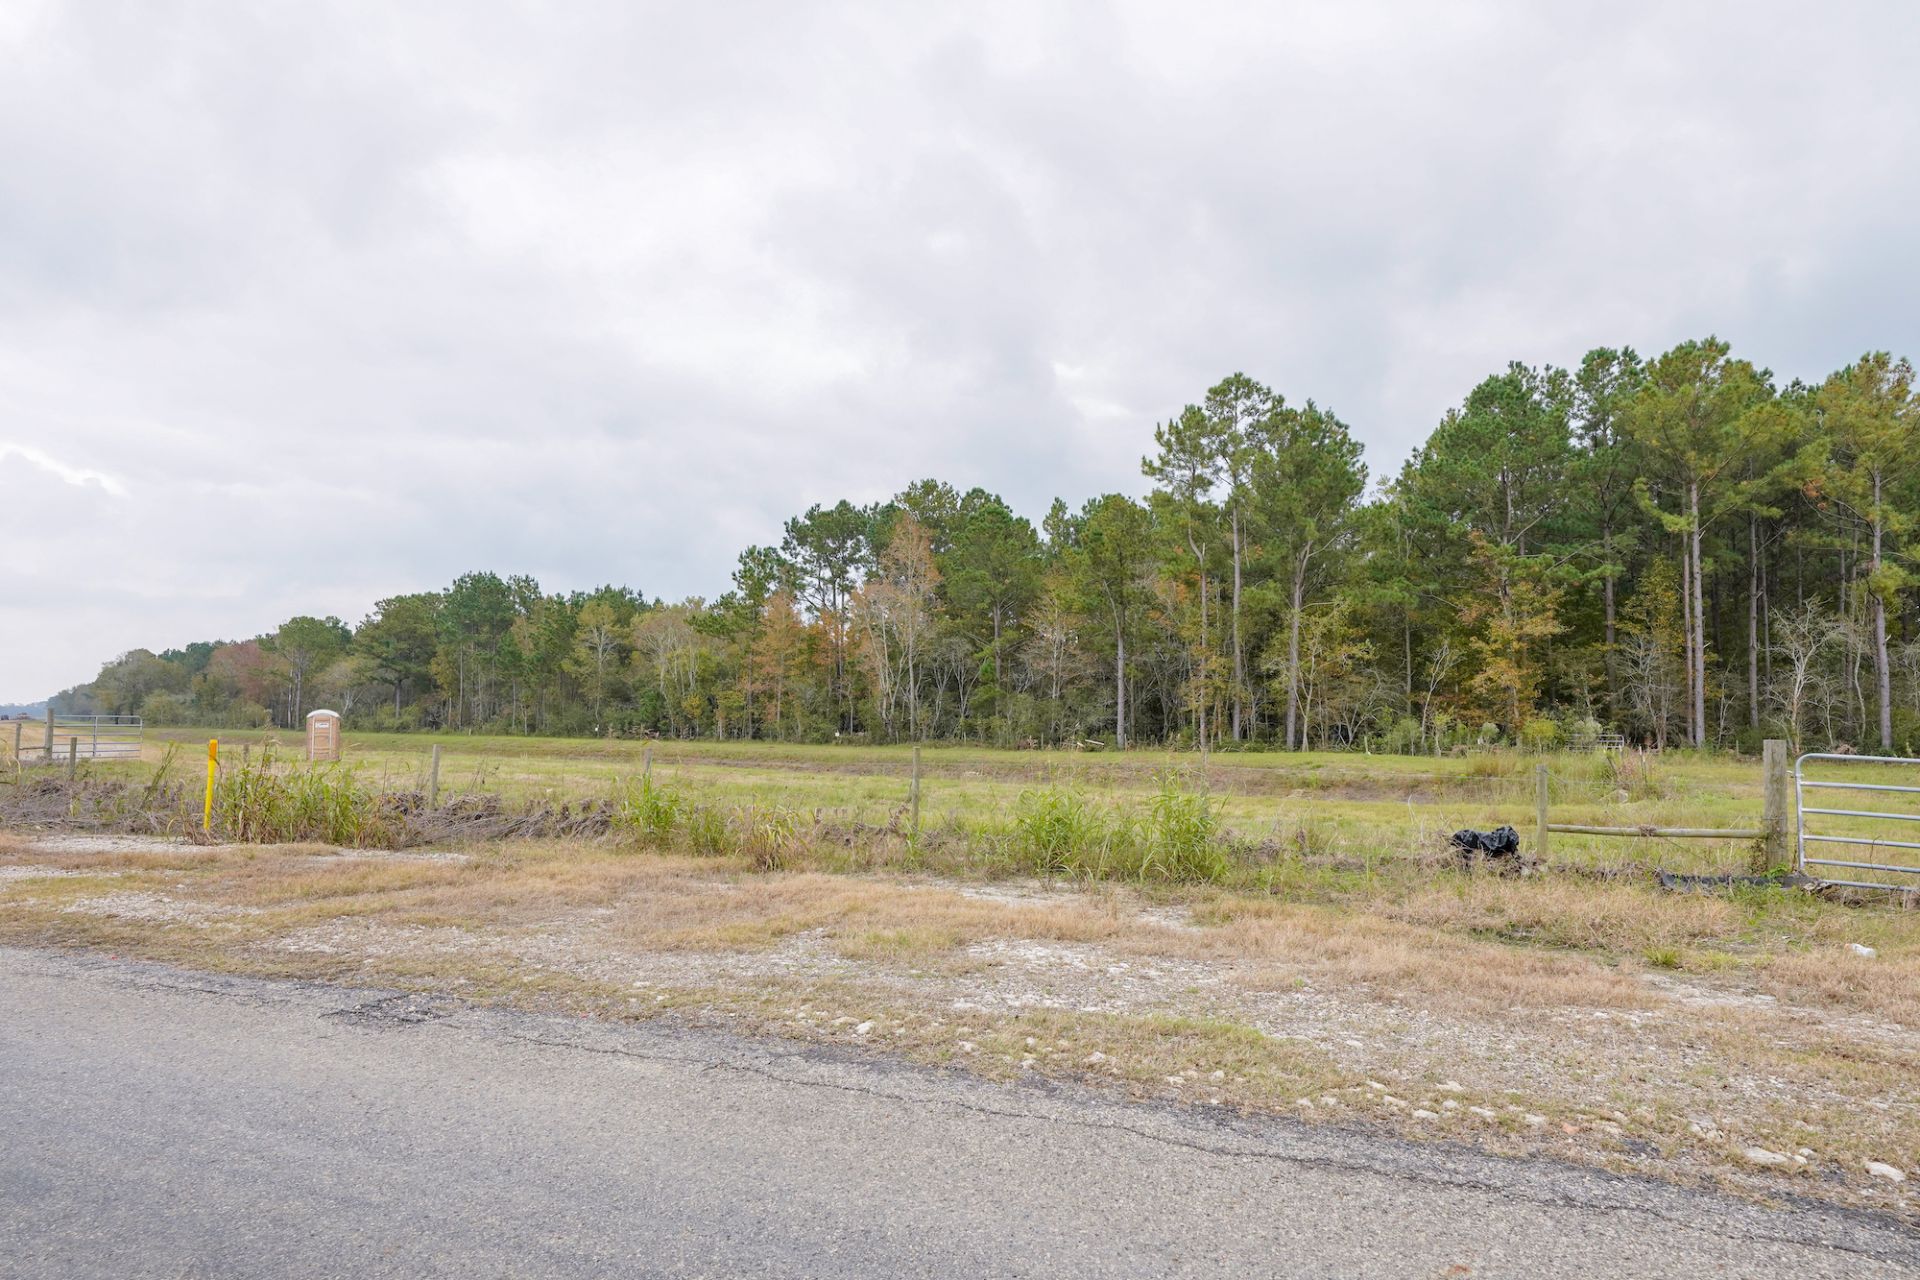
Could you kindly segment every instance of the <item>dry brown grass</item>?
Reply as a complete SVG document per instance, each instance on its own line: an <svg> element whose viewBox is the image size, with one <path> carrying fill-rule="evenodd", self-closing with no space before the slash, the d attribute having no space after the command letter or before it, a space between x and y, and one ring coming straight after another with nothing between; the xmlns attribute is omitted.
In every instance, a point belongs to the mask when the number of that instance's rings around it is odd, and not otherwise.
<svg viewBox="0 0 1920 1280"><path fill-rule="evenodd" d="M856 958L933 957L998 937L1105 946L1130 955L1261 963L1457 1009L1517 1006L1645 1007L1650 999L1638 957L1658 950L1734 945L1747 927L1741 910L1725 898L1664 894L1636 885L1547 877L1521 879L1445 876L1371 891L1351 904L1332 905L1219 893L1201 897L1192 910L1198 929L1180 929L1141 914L1138 895L1114 888L1028 900L930 883L810 872L754 872L745 860L622 854L606 846L547 842L485 848L464 857L343 855L319 845L41 853L34 860L56 868L175 883L186 873L193 896L221 906L265 909L281 924L347 916L492 927L528 926L567 911L618 908L611 937L621 946L658 950L721 951L763 949L799 934L815 934L843 955ZM1909 1022L1920 1020L1920 950L1864 964L1829 941L1812 953L1780 950L1761 964L1767 990ZM1822 937L1849 923L1818 916L1809 932ZM32 848L19 836L4 836L16 856Z"/></svg>
<svg viewBox="0 0 1920 1280"><path fill-rule="evenodd" d="M433 915L478 925L505 926L542 919L559 910L609 902L631 892L667 860L618 858L599 850L567 860L544 850L494 849L471 857L339 854L306 846L268 846L260 848L236 875L230 861L221 866L228 873L211 877L198 889L222 904L275 908L313 908L340 916Z"/></svg>
<svg viewBox="0 0 1920 1280"><path fill-rule="evenodd" d="M1740 911L1726 898L1658 893L1643 885L1615 884L1555 877L1512 879L1483 876L1462 878L1397 897L1377 896L1368 907L1383 916L1443 931L1495 936L1512 942L1634 955L1652 947L1691 944L1730 937L1743 925Z"/></svg>
<svg viewBox="0 0 1920 1280"><path fill-rule="evenodd" d="M1193 908L1198 929L1178 929L1140 914L1138 896L1112 888L1027 901L935 884L811 872L753 872L745 861L617 853L606 847L547 843L485 848L465 858L342 856L316 845L52 854L38 860L63 869L127 874L196 872L192 892L212 904L270 910L279 925L347 916L490 927L527 926L568 911L618 907L610 939L628 948L719 952L764 949L809 933L849 958L930 958L997 937L1105 946L1129 955L1262 964L1458 1010L1504 1007L1645 1008L1652 999L1634 958L1651 949L1728 941L1744 927L1740 911L1726 899L1656 893L1640 886L1553 878L1444 877L1399 892L1374 891L1358 906L1332 906L1219 893ZM1784 954L1767 966L1769 989L1802 992L1832 1005L1913 1019L1915 999L1909 963L1864 966L1826 946L1818 957Z"/></svg>
<svg viewBox="0 0 1920 1280"><path fill-rule="evenodd" d="M46 861L69 870L166 873L219 871L194 880L194 896L218 905L269 910L278 924L351 916L501 927L530 924L564 911L619 906L611 938L627 948L724 952L765 948L798 934L817 934L841 954L855 958L928 957L994 938L1106 945L1130 956L1281 963L1396 994L1415 993L1451 1006L1592 1004L1618 1007L1645 1003L1645 988L1589 960L1452 935L1446 925L1483 928L1495 908L1482 902L1467 916L1416 905L1405 912L1423 924L1269 900L1223 897L1199 909L1200 930L1182 930L1142 916L1132 896L1115 890L1010 901L937 885L808 873L754 874L724 862L538 845L483 853L466 861L340 857L313 846L271 846L254 849L57 855ZM1505 885L1477 891L1513 906L1528 899Z"/></svg>
<svg viewBox="0 0 1920 1280"><path fill-rule="evenodd" d="M1403 909L1407 919L1260 899L1222 897L1196 913L1204 929L1179 929L1140 914L1136 898L1118 890L1009 901L936 885L808 872L758 873L711 860L629 856L537 846L452 862L313 859L283 851L264 851L246 876L209 887L221 903L299 911L300 919L349 914L500 927L529 924L562 911L617 907L609 939L629 949L723 952L767 949L797 935L816 935L841 955L859 959L931 958L996 938L1104 945L1128 956L1281 964L1395 997L1414 994L1433 1007L1645 1007L1652 999L1644 983L1593 958L1501 943L1471 935L1499 931L1498 920L1518 935L1544 919L1571 934L1579 886L1483 883L1465 898L1433 893ZM1584 945L1610 936L1635 945L1672 927L1644 922L1666 905L1677 922L1719 918L1725 904L1705 899L1660 901L1643 891L1601 889L1609 905L1580 937ZM1637 918L1628 899L1640 899Z"/></svg>
<svg viewBox="0 0 1920 1280"><path fill-rule="evenodd" d="M1920 1026L1920 955L1859 957L1843 946L1823 946L1816 949L1777 956L1760 968L1760 989L1782 1000L1816 1001L1851 1011L1865 1013L1910 1027Z"/></svg>
<svg viewBox="0 0 1920 1280"><path fill-rule="evenodd" d="M1219 959L1246 957L1280 961L1366 987L1383 996L1416 995L1429 1006L1465 1010L1515 1006L1550 1007L1581 1005L1609 1008L1645 1007L1653 1001L1644 983L1588 957L1512 947L1451 934L1440 928L1325 908L1262 900L1220 899L1197 914L1213 927L1183 940L1185 953Z"/></svg>

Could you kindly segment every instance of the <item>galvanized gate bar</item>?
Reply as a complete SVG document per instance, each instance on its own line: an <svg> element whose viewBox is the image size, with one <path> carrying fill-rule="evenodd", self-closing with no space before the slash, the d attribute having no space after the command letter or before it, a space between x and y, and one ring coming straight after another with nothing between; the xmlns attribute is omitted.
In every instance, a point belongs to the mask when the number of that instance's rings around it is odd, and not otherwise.
<svg viewBox="0 0 1920 1280"><path fill-rule="evenodd" d="M1900 757L1885 757L1864 755L1852 753L1805 753L1798 758L1802 761L1812 759L1822 759L1856 763L1880 763L1916 767L1920 767L1920 759ZM1850 785L1842 783L1834 783L1828 785Z"/></svg>
<svg viewBox="0 0 1920 1280"><path fill-rule="evenodd" d="M1807 841L1871 846L1920 850L1920 842L1903 841L1868 837L1849 837L1818 834L1806 834L1803 838ZM1920 868L1889 868L1896 870L1911 870L1920 872Z"/></svg>
<svg viewBox="0 0 1920 1280"><path fill-rule="evenodd" d="M1666 828L1649 825L1631 827L1560 823L1547 823L1547 831L1556 833L1655 838L1688 838L1724 840L1763 839L1769 834L1766 828Z"/></svg>
<svg viewBox="0 0 1920 1280"><path fill-rule="evenodd" d="M1866 869L1878 870L1882 869L1879 864L1865 863L1845 860L1808 858L1806 861L1808 865L1830 866L1867 870Z"/></svg>
<svg viewBox="0 0 1920 1280"><path fill-rule="evenodd" d="M1920 813L1904 814L1873 810L1855 810L1805 805L1806 789L1850 790L1863 792L1920 794L1920 785L1808 779L1803 772L1808 761L1831 761L1849 764L1890 765L1905 767L1920 774L1920 759L1825 753L1805 753L1795 760L1797 861L1803 874L1808 867L1829 867L1873 871L1890 875L1920 876L1920 866L1809 857L1809 843L1841 844L1874 849L1920 850L1920 841L1899 840L1869 836L1838 835L1806 830L1809 815L1879 821L1920 821ZM1897 883L1825 879L1825 883L1854 887L1898 890L1904 887Z"/></svg>
<svg viewBox="0 0 1920 1280"><path fill-rule="evenodd" d="M1803 811L1810 814L1819 814L1899 821L1920 821L1920 813L1905 814L1869 811L1858 811L1813 807L1806 807Z"/></svg>
<svg viewBox="0 0 1920 1280"><path fill-rule="evenodd" d="M1823 886L1836 887L1847 887L1905 893L1911 891L1904 886L1881 881L1862 881L1817 877L1818 883Z"/></svg>

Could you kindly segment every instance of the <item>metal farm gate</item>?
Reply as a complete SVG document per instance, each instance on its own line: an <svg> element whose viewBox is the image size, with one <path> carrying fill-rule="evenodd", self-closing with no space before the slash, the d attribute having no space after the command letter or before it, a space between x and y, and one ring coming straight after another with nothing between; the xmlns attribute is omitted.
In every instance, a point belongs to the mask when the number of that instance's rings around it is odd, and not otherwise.
<svg viewBox="0 0 1920 1280"><path fill-rule="evenodd" d="M51 764L66 760L136 760L140 757L144 736L144 720L137 716L65 716L49 714L44 720L12 721L12 747L18 762Z"/></svg>
<svg viewBox="0 0 1920 1280"><path fill-rule="evenodd" d="M1900 891L1920 891L1920 824L1920 793L1920 759L1809 752L1795 760L1798 866L1801 873L1829 884ZM1834 797L1830 804L1808 804L1810 790L1816 802L1832 791L1866 793L1873 808L1838 807L1845 797ZM1818 763L1822 777L1809 777L1809 763ZM1825 869L1833 869L1854 878L1832 879ZM1835 856L1809 856L1810 845L1816 853L1830 850Z"/></svg>

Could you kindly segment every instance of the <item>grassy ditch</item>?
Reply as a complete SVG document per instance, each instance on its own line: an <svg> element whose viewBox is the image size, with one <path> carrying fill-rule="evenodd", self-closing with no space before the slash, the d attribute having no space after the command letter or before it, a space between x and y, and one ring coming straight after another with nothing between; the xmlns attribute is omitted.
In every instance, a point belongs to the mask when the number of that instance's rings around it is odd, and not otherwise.
<svg viewBox="0 0 1920 1280"><path fill-rule="evenodd" d="M1358 860L1423 855L1460 827L1531 826L1536 765L1551 770L1555 817L1566 822L1629 827L1752 827L1763 806L1758 762L1708 753L1668 752L1657 756L1495 751L1440 758L1337 752L1199 755L1164 751L1075 753L929 745L920 754L921 836L950 840L977 828L1004 828L1026 793L1069 792L1101 816L1148 805L1172 771L1184 790L1203 795L1220 831L1241 843ZM820 836L906 828L915 754L908 747L683 741L655 742L355 733L347 736L344 763L376 794L414 797L412 808L426 808L432 748L441 750L438 796L501 814L606 804L644 779L707 811L794 815L799 827L821 827ZM1753 849L1741 841L1635 841L1567 835L1554 840L1554 857L1561 862L1604 868L1629 862L1694 873L1746 870ZM144 784L171 743L192 766L206 736L166 729L149 739L144 761L80 766L83 775ZM221 739L222 761L273 749L282 761L298 755L299 739L284 733L250 731Z"/></svg>

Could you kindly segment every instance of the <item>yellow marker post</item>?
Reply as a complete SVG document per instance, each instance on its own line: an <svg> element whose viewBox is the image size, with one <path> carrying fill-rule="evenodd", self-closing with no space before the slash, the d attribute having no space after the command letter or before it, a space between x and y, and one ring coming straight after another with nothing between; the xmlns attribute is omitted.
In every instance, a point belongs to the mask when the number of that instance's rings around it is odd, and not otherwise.
<svg viewBox="0 0 1920 1280"><path fill-rule="evenodd" d="M210 831L211 820L217 764L217 739L210 739L208 747L207 774L203 812L203 831Z"/></svg>

